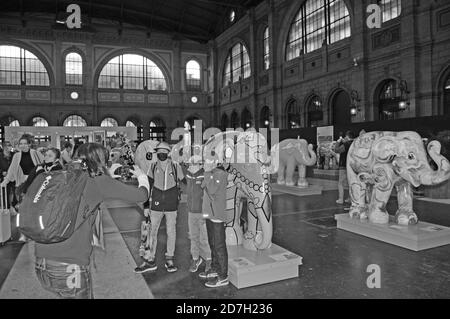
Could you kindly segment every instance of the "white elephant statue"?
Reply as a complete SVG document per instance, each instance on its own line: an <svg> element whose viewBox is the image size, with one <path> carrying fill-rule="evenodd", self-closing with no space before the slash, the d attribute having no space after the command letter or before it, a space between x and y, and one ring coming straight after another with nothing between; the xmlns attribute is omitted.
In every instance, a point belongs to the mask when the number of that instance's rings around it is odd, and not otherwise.
<svg viewBox="0 0 450 319"><path fill-rule="evenodd" d="M378 131L363 134L354 140L349 150L347 158L347 173L352 204L349 213L352 218L368 219L372 223L385 224L389 222L389 215L385 208L394 186L397 190L398 209L395 216L395 221L399 224L405 225L418 223L418 219L413 210L413 196L411 185L415 187L422 185L434 185L442 183L450 178L450 162L440 154L441 144L437 141L431 141L427 146L426 151L419 133L413 131L395 132ZM439 169L433 170L428 163L427 152Z"/></svg>
<svg viewBox="0 0 450 319"><path fill-rule="evenodd" d="M293 177L295 169L297 166L299 177L297 182L297 186L302 187L308 187L308 183L306 179L306 166L314 166L317 160L317 157L313 149L313 144L308 145L307 141L303 139L285 139L271 148L271 156L272 160L278 160L277 184L285 184L288 186L293 186L295 185Z"/></svg>

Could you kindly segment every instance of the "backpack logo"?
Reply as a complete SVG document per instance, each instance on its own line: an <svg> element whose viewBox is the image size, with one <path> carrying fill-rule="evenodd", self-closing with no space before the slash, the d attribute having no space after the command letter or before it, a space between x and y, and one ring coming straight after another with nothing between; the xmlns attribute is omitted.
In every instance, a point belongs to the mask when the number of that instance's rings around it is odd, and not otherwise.
<svg viewBox="0 0 450 319"><path fill-rule="evenodd" d="M42 193L46 188L50 182L50 179L53 177L51 176L47 176L36 194L34 198L33 203L37 203L39 200L42 194Z"/></svg>

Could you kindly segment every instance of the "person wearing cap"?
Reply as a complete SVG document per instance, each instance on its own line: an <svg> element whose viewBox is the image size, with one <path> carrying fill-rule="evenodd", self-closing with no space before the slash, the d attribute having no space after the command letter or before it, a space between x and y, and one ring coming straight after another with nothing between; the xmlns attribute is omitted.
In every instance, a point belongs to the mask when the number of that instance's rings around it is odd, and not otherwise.
<svg viewBox="0 0 450 319"><path fill-rule="evenodd" d="M177 212L179 201L179 182L186 182L181 166L178 163L172 162L169 156L171 149L169 145L164 142L160 142L155 149L157 157L157 161L150 166L147 174L150 180L153 185L150 198L150 219L151 223L150 238L150 251L147 258L140 266L135 269L135 273L140 273L157 270L157 266L155 258L157 245L157 237L160 224L165 215L166 221L167 243L165 256L166 258L165 267L168 272L175 272L179 269L175 266L174 257L176 237L176 224Z"/></svg>

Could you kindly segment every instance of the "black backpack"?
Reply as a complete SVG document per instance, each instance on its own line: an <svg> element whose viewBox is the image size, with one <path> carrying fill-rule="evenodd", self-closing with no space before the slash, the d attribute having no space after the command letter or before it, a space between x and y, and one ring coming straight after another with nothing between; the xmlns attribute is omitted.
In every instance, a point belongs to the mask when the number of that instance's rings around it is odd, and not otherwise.
<svg viewBox="0 0 450 319"><path fill-rule="evenodd" d="M19 213L17 216L17 224L19 229L24 235L37 242L47 244L60 242L68 239L89 215L97 210L99 205L90 208L83 195L85 188L90 177L88 173L81 169L69 168L68 170L64 170L45 172L38 175L29 187L20 206Z"/></svg>

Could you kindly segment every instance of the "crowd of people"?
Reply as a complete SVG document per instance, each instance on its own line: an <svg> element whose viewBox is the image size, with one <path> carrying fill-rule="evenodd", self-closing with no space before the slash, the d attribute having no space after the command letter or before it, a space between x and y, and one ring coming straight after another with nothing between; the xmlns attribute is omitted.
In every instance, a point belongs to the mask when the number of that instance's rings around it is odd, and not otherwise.
<svg viewBox="0 0 450 319"><path fill-rule="evenodd" d="M225 234L226 189L228 182L228 173L223 163L194 161L182 164L172 161L169 155L172 148L166 142L160 142L156 148L156 161L151 163L147 172L142 171L137 165L129 171L137 181L138 187L122 182L111 177L108 167L111 163L111 155L115 151L96 143L86 143L79 146L75 153L70 142L63 144L62 151L56 148L47 148L44 154L32 149L33 137L26 134L20 138L18 146L19 150L14 152L11 143L5 142L0 153L1 186L8 189L8 205L13 216L20 210L20 202L37 176L44 172L52 172L65 169L75 161L91 177L85 187L83 195L89 206L98 209L76 228L71 237L61 242L48 244L36 243L36 274L43 287L64 298L93 298L90 262L94 244L101 246L101 210L99 204L107 199L118 199L134 203L144 203L144 217L149 221L148 236L142 257L142 263L134 269L136 274L154 271L159 267L156 258L159 228L161 223L165 217L167 239L164 266L167 272L172 273L178 270L175 258L176 229L178 210L181 197L181 184L185 184L185 191L187 199L188 225L191 258L189 272L197 273L203 263L205 268L197 276L206 280L205 287L220 287L228 285L228 257ZM344 204L344 189L346 181L346 155L355 136L349 131L337 141L335 152L341 154L339 162L339 197L336 203ZM67 271L68 266L75 266L78 271L80 284L76 287L69 287L66 283L72 273ZM137 150L135 145L127 150L126 158L131 157L128 153Z"/></svg>
<svg viewBox="0 0 450 319"><path fill-rule="evenodd" d="M33 137L26 134L20 138L18 146L19 150L15 151L9 142L4 142L0 156L1 186L8 188L8 207L13 216L21 212L21 201L38 175L44 172L53 172L66 169L75 162L91 176L82 194L90 207L98 209L77 226L73 234L66 240L54 243L36 243L35 248L36 261L35 268L37 277L44 288L63 298L93 298L92 281L90 268L92 252L95 245L101 246L101 202L111 199L117 199L133 203L144 203L144 216L150 219L150 230L147 253L143 258L143 263L135 269L136 274L157 270L156 253L159 226L164 216L166 220L167 243L164 266L169 273L178 271L175 261L176 224L178 208L181 196L180 185L185 184L187 198L189 234L192 260L189 269L193 273L198 272L201 265L205 264L204 271L199 273L199 278L208 279L205 283L206 287L219 287L228 285L228 261L225 237L225 202L228 172L216 163L192 163L188 165L181 165L171 160L169 156L171 148L166 142L160 142L156 149L157 159L145 173L136 165L129 171L137 181L138 186L123 183L111 177L108 167L111 163L111 150L98 143L86 143L79 146L75 152L70 141L63 144L62 151L52 147L46 148L43 154L32 147ZM77 270L79 285L75 286L66 285L72 273L67 267L73 267ZM20 241L28 241L22 234ZM136 150L135 144L130 150Z"/></svg>

